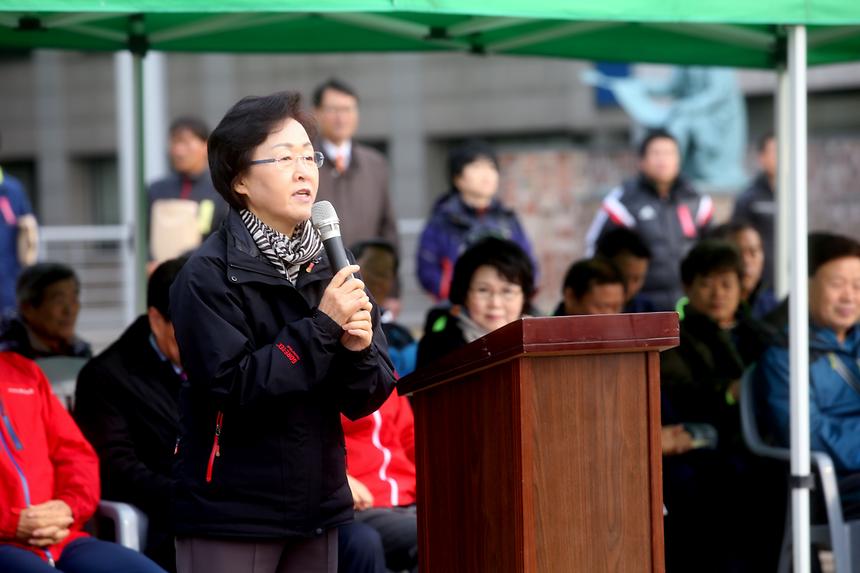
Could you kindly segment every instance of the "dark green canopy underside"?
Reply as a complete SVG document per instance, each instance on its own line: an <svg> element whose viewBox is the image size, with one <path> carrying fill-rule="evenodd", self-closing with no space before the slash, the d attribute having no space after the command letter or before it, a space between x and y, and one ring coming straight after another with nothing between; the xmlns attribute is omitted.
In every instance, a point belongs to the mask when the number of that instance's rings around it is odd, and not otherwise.
<svg viewBox="0 0 860 573"><path fill-rule="evenodd" d="M808 24L810 65L860 60L860 0L618 0L460 1L331 0L308 3L289 1L234 0L202 2L198 0L61 0L26 1L0 0L0 50L50 48L86 51L151 50L182 52L276 53L460 51L469 53L770 68L778 63L785 36L784 24Z"/></svg>

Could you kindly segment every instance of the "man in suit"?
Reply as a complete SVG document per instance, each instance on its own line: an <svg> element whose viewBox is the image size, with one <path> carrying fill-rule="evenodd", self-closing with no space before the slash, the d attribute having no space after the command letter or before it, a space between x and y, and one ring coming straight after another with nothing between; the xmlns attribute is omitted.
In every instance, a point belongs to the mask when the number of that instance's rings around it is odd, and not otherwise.
<svg viewBox="0 0 860 573"><path fill-rule="evenodd" d="M313 95L313 101L319 129L319 139L314 146L325 154L326 161L319 171L319 190L317 200L329 200L341 215L341 230L344 243L350 245L374 239L383 239L396 246L398 242L396 222L390 202L388 165L384 156L373 148L360 144L353 139L359 124L359 98L351 87L336 79L331 79L317 87Z"/></svg>

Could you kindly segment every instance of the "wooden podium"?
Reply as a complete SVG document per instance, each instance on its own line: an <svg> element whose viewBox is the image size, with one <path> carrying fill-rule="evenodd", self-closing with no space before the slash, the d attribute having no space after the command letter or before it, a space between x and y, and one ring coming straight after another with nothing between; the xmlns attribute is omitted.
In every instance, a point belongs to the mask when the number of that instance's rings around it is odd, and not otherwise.
<svg viewBox="0 0 860 573"><path fill-rule="evenodd" d="M485 572L660 572L664 571L660 425L659 351L678 345L678 317L674 313L528 318L511 323L399 381L398 393L413 395L415 418L420 566L421 573Z"/></svg>

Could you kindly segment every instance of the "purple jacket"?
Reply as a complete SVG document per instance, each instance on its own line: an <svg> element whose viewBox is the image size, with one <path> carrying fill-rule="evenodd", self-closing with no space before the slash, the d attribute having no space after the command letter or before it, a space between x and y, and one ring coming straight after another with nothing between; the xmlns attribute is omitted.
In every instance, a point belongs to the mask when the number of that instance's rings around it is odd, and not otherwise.
<svg viewBox="0 0 860 573"><path fill-rule="evenodd" d="M458 193L453 191L437 201L420 238L416 264L418 278L423 288L438 299L447 299L455 262L462 252L470 245L487 236L496 236L514 241L528 254L532 261L537 279L537 263L530 244L514 212L504 206L495 198L487 209L480 212L464 203Z"/></svg>

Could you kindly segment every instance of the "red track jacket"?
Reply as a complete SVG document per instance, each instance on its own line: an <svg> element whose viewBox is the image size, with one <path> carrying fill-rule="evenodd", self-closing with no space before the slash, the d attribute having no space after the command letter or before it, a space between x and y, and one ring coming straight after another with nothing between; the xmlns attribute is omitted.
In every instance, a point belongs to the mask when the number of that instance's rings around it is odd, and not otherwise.
<svg viewBox="0 0 860 573"><path fill-rule="evenodd" d="M349 474L363 483L374 497L374 507L385 507L410 505L415 503L416 487L414 447L414 423L411 408L407 399L394 392L376 412L353 422L342 416L347 455L347 470Z"/></svg>
<svg viewBox="0 0 860 573"><path fill-rule="evenodd" d="M88 535L80 530L95 511L100 495L98 458L75 424L71 417L52 393L49 382L35 363L14 353L0 351L0 543L12 543L31 550L45 559L58 559L64 547L73 540ZM45 502L53 499L61 499L69 505L75 519L70 535L59 544L41 549L17 541L15 537L21 511L27 507Z"/></svg>

